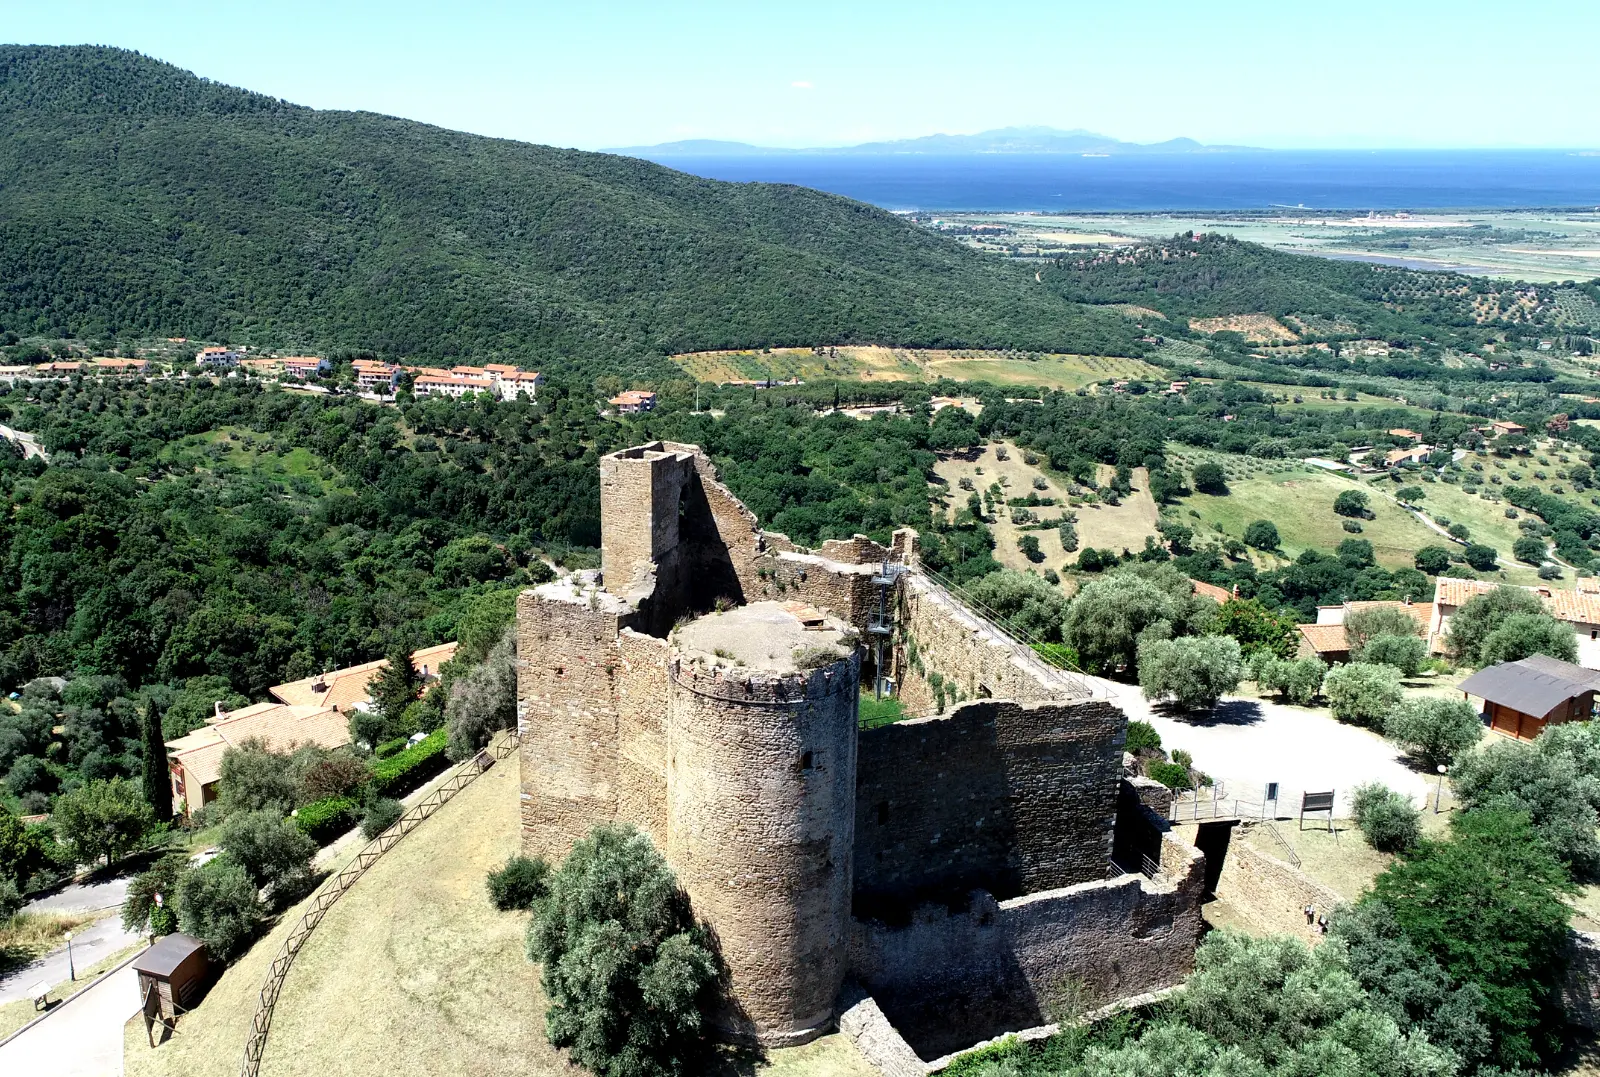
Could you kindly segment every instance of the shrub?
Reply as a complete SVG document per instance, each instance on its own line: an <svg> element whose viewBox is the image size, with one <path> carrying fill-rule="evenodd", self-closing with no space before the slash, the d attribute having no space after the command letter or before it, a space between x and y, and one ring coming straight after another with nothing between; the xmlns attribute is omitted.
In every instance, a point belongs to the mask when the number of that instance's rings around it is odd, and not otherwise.
<svg viewBox="0 0 1600 1077"><path fill-rule="evenodd" d="M23 904L22 896L16 885L10 878L0 876L0 923L9 920L19 912Z"/></svg>
<svg viewBox="0 0 1600 1077"><path fill-rule="evenodd" d="M1360 522L1353 519L1345 519L1341 521L1341 528L1345 531L1352 534L1359 534L1363 532L1363 528Z"/></svg>
<svg viewBox="0 0 1600 1077"><path fill-rule="evenodd" d="M446 755L447 732L439 729L414 746L388 759L377 761L372 769L372 789L379 795L400 796L418 787L445 767L449 763Z"/></svg>
<svg viewBox="0 0 1600 1077"><path fill-rule="evenodd" d="M297 771L298 803L307 803L349 793L367 781L369 774L366 764L347 750L337 750L301 760L299 751L291 759L291 771Z"/></svg>
<svg viewBox="0 0 1600 1077"><path fill-rule="evenodd" d="M1156 762L1149 765L1147 772L1148 777L1174 790L1190 789L1194 787L1188 767L1173 762Z"/></svg>
<svg viewBox="0 0 1600 1077"><path fill-rule="evenodd" d="M1494 571L1498 561L1498 552L1495 548L1481 544L1468 544L1463 551L1464 560L1473 569L1481 572Z"/></svg>
<svg viewBox="0 0 1600 1077"><path fill-rule="evenodd" d="M1458 755L1476 745L1483 735L1483 723L1475 709L1465 701L1433 698L1418 698L1404 701L1388 715L1383 732L1398 743L1430 769L1442 764L1449 764Z"/></svg>
<svg viewBox="0 0 1600 1077"><path fill-rule="evenodd" d="M1236 639L1247 656L1263 653L1286 657L1294 652L1298 635L1295 624L1291 618L1280 616L1268 609L1257 599L1232 598L1220 605L1210 631Z"/></svg>
<svg viewBox="0 0 1600 1077"><path fill-rule="evenodd" d="M1449 524L1447 528L1448 533L1454 538L1464 541L1470 539L1470 530L1465 524L1458 522Z"/></svg>
<svg viewBox="0 0 1600 1077"><path fill-rule="evenodd" d="M1040 547L1038 538L1034 535L1028 534L1020 537L1018 541L1018 548L1030 562L1037 563L1044 561L1044 554Z"/></svg>
<svg viewBox="0 0 1600 1077"><path fill-rule="evenodd" d="M1256 520L1247 525L1243 535L1243 540L1247 546L1266 551L1278 549L1281 540L1277 528L1271 521L1263 520Z"/></svg>
<svg viewBox="0 0 1600 1077"><path fill-rule="evenodd" d="M1138 666L1141 689L1147 700L1172 696L1183 709L1191 710L1212 708L1221 696L1236 689L1243 673L1240 648L1237 641L1227 636L1201 636L1167 640L1153 640L1140 645L1138 652Z"/></svg>
<svg viewBox="0 0 1600 1077"><path fill-rule="evenodd" d="M401 736L379 744L374 750L374 756L378 759L385 759L397 754L408 747L409 740L407 736Z"/></svg>
<svg viewBox="0 0 1600 1077"><path fill-rule="evenodd" d="M549 896L539 903L528 932L528 958L543 965L542 984L547 998L546 1033L553 1046L569 1049L572 1059L603 1077L673 1077L693 1070L706 1044L706 1018L720 973L705 929L693 921L688 900L650 839L630 827L604 825L576 844L561 868L550 875Z"/></svg>
<svg viewBox="0 0 1600 1077"><path fill-rule="evenodd" d="M1390 666L1358 664L1336 665L1327 673L1323 687L1333 715L1337 719L1376 728L1399 703L1403 695L1398 671Z"/></svg>
<svg viewBox="0 0 1600 1077"><path fill-rule="evenodd" d="M1426 643L1415 635L1381 635L1369 641L1358 660L1364 663L1389 666L1396 669L1404 676L1416 676L1426 656Z"/></svg>
<svg viewBox="0 0 1600 1077"><path fill-rule="evenodd" d="M1356 786L1352 791L1352 810L1355 821L1369 844L1375 849L1385 852L1399 852L1414 846L1421 836L1421 814L1408 798L1376 782Z"/></svg>
<svg viewBox="0 0 1600 1077"><path fill-rule="evenodd" d="M243 867L224 853L202 866L186 871L177 882L176 909L181 930L205 942L212 960L229 963L243 950L259 924L261 913L256 887Z"/></svg>
<svg viewBox="0 0 1600 1077"><path fill-rule="evenodd" d="M511 857L503 867L487 875L487 887L491 902L498 909L503 911L532 909L537 901L544 897L548 890L549 865L543 860L518 855Z"/></svg>
<svg viewBox="0 0 1600 1077"><path fill-rule="evenodd" d="M303 806L296 812L294 820L298 829L320 845L326 844L354 827L360 817L360 805L356 799L345 795L326 799Z"/></svg>
<svg viewBox="0 0 1600 1077"><path fill-rule="evenodd" d="M1128 721L1125 745L1125 751L1135 753L1145 750L1160 750L1162 741L1159 734L1151 724L1137 720Z"/></svg>
<svg viewBox="0 0 1600 1077"><path fill-rule="evenodd" d="M515 628L506 629L483 661L455 679L451 685L445 709L447 753L450 759L459 761L469 758L488 744L495 731L510 727L516 721L516 641ZM825 663L831 663L837 655L829 655Z"/></svg>
<svg viewBox="0 0 1600 1077"><path fill-rule="evenodd" d="M405 808L399 800L386 797L380 797L374 799L367 808L362 820L361 826L363 834L369 841L375 839L401 818Z"/></svg>
<svg viewBox="0 0 1600 1077"><path fill-rule="evenodd" d="M258 889L272 889L275 894L291 890L310 875L310 861L317 848L316 843L299 829L293 820L266 811L233 813L225 822L219 842L222 851L243 868Z"/></svg>

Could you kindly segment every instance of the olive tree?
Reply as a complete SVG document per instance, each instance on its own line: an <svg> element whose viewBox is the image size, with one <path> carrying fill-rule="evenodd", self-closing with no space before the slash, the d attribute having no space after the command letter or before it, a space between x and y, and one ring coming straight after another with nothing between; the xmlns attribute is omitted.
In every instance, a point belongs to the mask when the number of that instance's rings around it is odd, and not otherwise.
<svg viewBox="0 0 1600 1077"><path fill-rule="evenodd" d="M1400 702L1403 695L1398 671L1390 666L1359 664L1336 665L1326 676L1323 689L1335 719L1373 727L1377 727Z"/></svg>
<svg viewBox="0 0 1600 1077"><path fill-rule="evenodd" d="M1426 643L1415 635L1381 635L1370 640L1364 648L1358 661L1368 664L1390 666L1404 676L1415 676L1419 671L1426 656Z"/></svg>
<svg viewBox="0 0 1600 1077"><path fill-rule="evenodd" d="M1481 666L1480 653L1484 640L1514 614L1540 614L1544 612L1543 604L1537 596L1521 588L1503 586L1471 598L1457 610L1450 620L1448 642L1451 652L1461 661Z"/></svg>
<svg viewBox="0 0 1600 1077"><path fill-rule="evenodd" d="M1577 662L1576 636L1572 625L1545 614L1516 613L1509 616L1485 637L1479 649L1478 658L1481 665L1520 660L1536 654L1545 655L1569 662Z"/></svg>
<svg viewBox="0 0 1600 1077"><path fill-rule="evenodd" d="M1085 585L1069 606L1063 626L1064 641L1075 649L1086 668L1109 672L1136 666L1139 643L1149 640L1197 634L1213 621L1218 607L1212 600L1193 595L1193 586L1186 576L1170 565L1130 565Z"/></svg>
<svg viewBox="0 0 1600 1077"><path fill-rule="evenodd" d="M1382 731L1430 769L1441 764L1448 764L1459 754L1475 746L1483 735L1483 722L1474 708L1464 701L1434 698L1417 698L1404 701L1388 714Z"/></svg>
<svg viewBox="0 0 1600 1077"><path fill-rule="evenodd" d="M448 729L447 752L451 759L458 760L469 758L487 744L495 731L511 727L516 722L516 682L517 678L515 625L505 630L484 661L455 678L451 685L444 713Z"/></svg>
<svg viewBox="0 0 1600 1077"><path fill-rule="evenodd" d="M258 889L243 866L224 853L202 866L188 870L178 880L176 898L178 919L181 930L205 943L212 959L226 963L242 952L260 922L262 911L258 898Z"/></svg>
<svg viewBox="0 0 1600 1077"><path fill-rule="evenodd" d="M537 902L527 937L528 957L543 965L542 985L547 997L546 1033L553 1046L569 1049L572 1060L605 1077L674 1077L691 1071L705 1045L707 1012L720 971L706 930L693 919L689 905L666 862L648 838L630 826L601 825L576 844L562 866L548 877L548 894Z"/></svg>
<svg viewBox="0 0 1600 1077"><path fill-rule="evenodd" d="M1404 609L1393 606L1372 606L1355 610L1346 617L1344 626L1352 659L1362 661L1362 654L1369 642L1381 636L1418 636L1419 623Z"/></svg>
<svg viewBox="0 0 1600 1077"><path fill-rule="evenodd" d="M1236 689L1243 673L1240 645L1229 636L1199 636L1168 640L1151 640L1141 645L1138 652L1138 667L1140 686L1145 698L1153 700L1171 697L1185 710L1212 709L1221 696Z"/></svg>

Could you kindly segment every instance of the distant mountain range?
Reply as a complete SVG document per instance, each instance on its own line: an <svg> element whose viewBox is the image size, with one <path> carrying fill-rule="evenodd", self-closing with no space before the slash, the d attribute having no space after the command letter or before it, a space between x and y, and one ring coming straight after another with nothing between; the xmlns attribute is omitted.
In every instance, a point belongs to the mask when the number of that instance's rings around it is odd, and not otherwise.
<svg viewBox="0 0 1600 1077"><path fill-rule="evenodd" d="M1131 143L1081 129L1063 130L1046 127L1008 127L966 135L938 134L909 139L865 143L847 147L807 148L764 147L736 141L693 139L643 146L612 148L606 152L655 160L679 157L734 157L827 154L873 155L910 154L949 155L988 154L1176 154L1231 152L1266 152L1250 147L1203 144L1185 137L1149 144Z"/></svg>

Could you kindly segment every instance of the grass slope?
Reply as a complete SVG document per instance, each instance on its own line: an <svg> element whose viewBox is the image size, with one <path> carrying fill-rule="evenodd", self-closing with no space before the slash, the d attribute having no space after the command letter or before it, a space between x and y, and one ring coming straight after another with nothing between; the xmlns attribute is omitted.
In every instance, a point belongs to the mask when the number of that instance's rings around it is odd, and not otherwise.
<svg viewBox="0 0 1600 1077"><path fill-rule="evenodd" d="M0 54L0 327L22 333L185 336L306 347L348 345L422 358L501 353L531 360L610 359L770 344L865 343L1138 354L1131 322L1065 300L1024 273L858 202L794 186L726 183L698 178L636 159L495 140L374 114L313 110L215 84L129 51L91 47L3 46Z"/></svg>
<svg viewBox="0 0 1600 1077"><path fill-rule="evenodd" d="M265 1077L314 1074L324 1077L431 1077L438 1075L580 1074L544 1038L544 1003L538 968L523 957L524 914L497 912L488 902L483 877L519 849L518 768L514 759L503 760L379 860L326 916L296 958L278 1002L262 1068ZM128 1077L222 1077L235 1073L262 978L298 909L227 972L170 1042L150 1051L139 1017L125 1027L125 1052ZM836 1034L802 1048L774 1051L763 1063L727 1058L715 1071L769 1077L872 1077L873 1072L850 1043Z"/></svg>

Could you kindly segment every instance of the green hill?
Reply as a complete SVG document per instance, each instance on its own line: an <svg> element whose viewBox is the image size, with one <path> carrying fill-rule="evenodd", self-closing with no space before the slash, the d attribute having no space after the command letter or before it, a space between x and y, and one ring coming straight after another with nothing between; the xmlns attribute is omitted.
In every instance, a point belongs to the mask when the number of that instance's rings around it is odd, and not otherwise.
<svg viewBox="0 0 1600 1077"><path fill-rule="evenodd" d="M922 346L980 346L1137 355L1140 347L1126 319L1079 305L1036 283L1032 273L985 258L864 204L798 187L709 181L642 161L468 135L382 115L309 109L211 82L133 52L95 47L2 46L0 50L0 328L22 334L105 336L170 335L280 346L351 347L418 357L509 355L559 365L562 358L608 362L698 349L864 342Z"/></svg>

